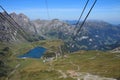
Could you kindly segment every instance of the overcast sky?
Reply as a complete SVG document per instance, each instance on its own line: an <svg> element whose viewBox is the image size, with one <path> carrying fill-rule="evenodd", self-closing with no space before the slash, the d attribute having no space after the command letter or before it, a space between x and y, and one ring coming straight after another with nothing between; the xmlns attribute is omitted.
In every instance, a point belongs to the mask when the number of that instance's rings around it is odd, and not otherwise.
<svg viewBox="0 0 120 80"><path fill-rule="evenodd" d="M23 13L29 17L31 19L52 19L57 18L63 20L78 20L80 14L82 10L84 5L87 0L47 0L48 5L49 17L48 17L46 5L46 0L0 0L0 3L9 13L14 12L19 13L17 14L22 13ZM97 20L102 20L112 23L116 24L120 24L120 0L98 0L98 1L91 13L88 19ZM95 0L90 0L90 2L84 15L85 17L86 13L90 7L90 6L93 2Z"/></svg>

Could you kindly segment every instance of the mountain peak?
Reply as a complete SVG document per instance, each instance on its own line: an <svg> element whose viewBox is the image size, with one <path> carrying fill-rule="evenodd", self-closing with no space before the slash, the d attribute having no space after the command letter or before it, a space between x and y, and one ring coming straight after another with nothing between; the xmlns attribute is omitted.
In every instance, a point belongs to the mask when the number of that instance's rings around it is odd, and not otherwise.
<svg viewBox="0 0 120 80"><path fill-rule="evenodd" d="M9 14L11 15L18 15L14 12L13 12L11 13Z"/></svg>

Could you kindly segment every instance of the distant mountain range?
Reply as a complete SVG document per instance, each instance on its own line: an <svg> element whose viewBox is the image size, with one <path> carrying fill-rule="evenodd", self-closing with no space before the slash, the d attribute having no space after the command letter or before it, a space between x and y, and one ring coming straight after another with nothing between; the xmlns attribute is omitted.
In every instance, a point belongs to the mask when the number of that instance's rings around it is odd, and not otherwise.
<svg viewBox="0 0 120 80"><path fill-rule="evenodd" d="M26 15L22 14L10 13L11 17L19 24L24 31L31 36L33 40L28 40L31 41L45 39L62 39L66 44L67 48L71 51L76 51L81 49L84 50L108 50L116 48L116 47L120 46L120 25L113 25L109 23L102 21L87 21L82 29L82 31L76 35L75 38L76 39L72 39L74 36L75 35L73 35L75 31L74 29L76 22L75 20L71 21L61 21L57 19L49 20L42 20L38 19L38 20L31 21ZM10 31L14 34L16 32ZM78 26L76 29L77 29L80 27ZM1 27L0 27L1 30L3 28ZM3 23L1 20L0 22ZM116 45L118 46L113 46ZM0 26L2 26L1 24ZM1 33L0 35L1 37ZM8 36L10 36L9 34Z"/></svg>
<svg viewBox="0 0 120 80"><path fill-rule="evenodd" d="M89 50L97 50L95 49L100 50L109 50L114 48L118 46L120 46L118 43L119 43L120 38L120 34L119 29L120 31L120 26L118 25L113 25L103 21L87 21L82 30L76 37L75 43L72 44L70 45L73 45L73 46L78 48L79 45L79 49L83 49L87 50L91 49ZM112 45L117 45L115 46ZM77 44L75 45L73 44Z"/></svg>

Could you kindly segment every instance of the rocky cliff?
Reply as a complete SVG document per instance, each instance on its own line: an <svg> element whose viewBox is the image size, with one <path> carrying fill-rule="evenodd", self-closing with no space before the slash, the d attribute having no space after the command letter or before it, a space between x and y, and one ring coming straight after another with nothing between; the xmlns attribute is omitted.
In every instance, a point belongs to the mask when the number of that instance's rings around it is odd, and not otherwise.
<svg viewBox="0 0 120 80"><path fill-rule="evenodd" d="M73 35L75 31L74 27L75 27L75 20L73 25L72 22L66 21L68 22L62 21L58 20L60 19L46 20L39 20L41 19L31 21L27 16L21 13L22 14L10 13L11 17L20 25L19 27L23 29L32 39L28 40L31 41L33 41L43 39L62 39L66 44L69 50L74 51L82 49L87 50L107 50L115 48L116 47L110 46L116 44L116 42L119 42L120 36L120 25L113 25L109 23L102 21L87 21L80 32L75 36ZM18 34L18 29L14 29L8 26L10 26L7 21L3 19L0 19L0 26L1 34L0 33L1 40L5 39L6 41L10 39L13 40L18 39L15 37L21 36L19 35ZM75 28L77 29L78 29L80 25ZM1 35L5 34L4 36ZM72 38L75 37L75 39Z"/></svg>

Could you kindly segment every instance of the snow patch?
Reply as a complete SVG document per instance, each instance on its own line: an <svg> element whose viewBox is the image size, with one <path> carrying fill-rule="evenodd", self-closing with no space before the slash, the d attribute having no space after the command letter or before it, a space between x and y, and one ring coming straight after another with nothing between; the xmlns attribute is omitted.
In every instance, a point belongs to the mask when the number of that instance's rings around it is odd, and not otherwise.
<svg viewBox="0 0 120 80"><path fill-rule="evenodd" d="M92 40L94 39L89 39L90 42L94 41Z"/></svg>
<svg viewBox="0 0 120 80"><path fill-rule="evenodd" d="M82 40L90 38L87 36L82 36L81 38L78 38L79 41Z"/></svg>
<svg viewBox="0 0 120 80"><path fill-rule="evenodd" d="M95 37L100 37L97 35L95 35Z"/></svg>

